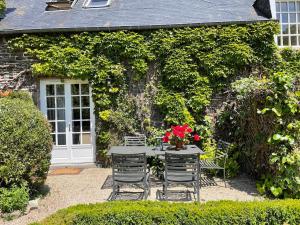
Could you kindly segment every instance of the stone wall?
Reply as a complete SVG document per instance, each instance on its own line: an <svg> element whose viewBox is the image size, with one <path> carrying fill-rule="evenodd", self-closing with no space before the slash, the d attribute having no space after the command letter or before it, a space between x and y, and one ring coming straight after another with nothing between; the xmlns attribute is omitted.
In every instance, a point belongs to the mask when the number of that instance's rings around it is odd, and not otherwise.
<svg viewBox="0 0 300 225"><path fill-rule="evenodd" d="M30 57L22 52L12 52L8 47L7 41L11 38L6 36L4 37L0 37L0 90L12 89L15 90L23 89L27 90L32 93L34 101L37 103L38 101L38 91L37 84L36 80L32 76L30 70L31 65L35 60Z"/></svg>

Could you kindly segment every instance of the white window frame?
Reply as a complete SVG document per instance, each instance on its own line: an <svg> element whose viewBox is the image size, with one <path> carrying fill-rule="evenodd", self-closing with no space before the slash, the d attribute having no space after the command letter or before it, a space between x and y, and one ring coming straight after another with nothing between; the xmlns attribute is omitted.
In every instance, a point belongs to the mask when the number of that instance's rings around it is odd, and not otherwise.
<svg viewBox="0 0 300 225"><path fill-rule="evenodd" d="M278 13L280 16L280 18L281 20L279 21L280 25L280 34L275 36L275 41L277 45L281 48L289 47L296 48L300 48L300 0L275 0L274 3L274 12L275 10L274 16L277 20L278 18ZM283 2L287 2L287 3L291 2L295 2L295 8L296 6L295 12L290 12L289 10L289 6L287 6L287 11L281 11L280 9L280 12L277 11L276 3L278 3L278 2L282 3ZM288 16L288 22L286 23L282 23L282 16L283 13L286 13ZM291 23L290 20L290 13L295 13L296 17L296 22ZM295 34L291 34L290 29L292 24L296 26L296 32ZM283 34L282 25L287 25L288 29L288 33L287 34ZM291 45L291 40L292 37L296 37L297 45ZM284 37L288 37L288 45L283 45L283 41ZM278 38L280 38L280 43L278 42Z"/></svg>
<svg viewBox="0 0 300 225"><path fill-rule="evenodd" d="M107 4L102 6L96 6L90 5L90 4L92 0L85 0L83 4L83 7L86 8L104 8L108 7L111 3L111 0L107 0Z"/></svg>

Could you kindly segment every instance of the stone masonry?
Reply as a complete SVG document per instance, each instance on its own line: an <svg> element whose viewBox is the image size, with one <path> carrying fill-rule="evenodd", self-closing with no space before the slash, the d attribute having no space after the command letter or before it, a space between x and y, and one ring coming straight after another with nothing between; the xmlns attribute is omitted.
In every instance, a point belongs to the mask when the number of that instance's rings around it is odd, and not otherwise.
<svg viewBox="0 0 300 225"><path fill-rule="evenodd" d="M16 90L23 89L27 90L32 93L35 102L37 102L37 84L36 80L32 77L31 70L30 72L31 65L35 60L31 58L25 53L21 52L14 52L9 49L8 45L8 41L10 37L0 37L0 91L10 89Z"/></svg>

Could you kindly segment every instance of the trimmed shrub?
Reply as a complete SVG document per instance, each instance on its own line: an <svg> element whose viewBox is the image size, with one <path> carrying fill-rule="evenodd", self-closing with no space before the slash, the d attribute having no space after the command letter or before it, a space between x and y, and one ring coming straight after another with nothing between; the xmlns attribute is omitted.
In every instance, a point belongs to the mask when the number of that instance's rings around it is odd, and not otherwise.
<svg viewBox="0 0 300 225"><path fill-rule="evenodd" d="M3 213L10 213L17 210L24 212L29 201L29 196L28 189L24 186L20 187L13 187L9 189L4 188L0 188L0 211Z"/></svg>
<svg viewBox="0 0 300 225"><path fill-rule="evenodd" d="M130 202L124 201L85 205L78 205L61 210L39 223L35 223L35 225L58 225L62 224L83 225L120 225L159 224L164 225L195 224L199 225L203 224L207 225L222 224L271 224L275 225L283 224L296 225L300 224L300 200L278 200L276 201L248 202L220 201L218 202L209 202L204 204L194 203L179 203L157 202L143 201L145 202Z"/></svg>
<svg viewBox="0 0 300 225"><path fill-rule="evenodd" d="M50 154L52 146L52 140L50 132L50 127L47 121L41 112L37 109L35 105L26 98L24 93L18 95L22 96L21 99L15 98L18 94L14 94L10 97L0 98L0 187L7 187L28 185L31 194L42 184L43 184L49 168L51 155Z"/></svg>

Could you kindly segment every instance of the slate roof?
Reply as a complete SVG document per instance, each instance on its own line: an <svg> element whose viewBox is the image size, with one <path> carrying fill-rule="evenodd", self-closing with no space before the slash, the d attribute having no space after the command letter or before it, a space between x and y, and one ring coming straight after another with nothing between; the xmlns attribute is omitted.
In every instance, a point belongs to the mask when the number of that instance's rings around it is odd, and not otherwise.
<svg viewBox="0 0 300 225"><path fill-rule="evenodd" d="M45 11L47 0L7 0L7 8L5 17L0 22L0 33L19 33L42 32L75 31L117 30L118 29L147 29L167 27L198 26L202 24L237 23L245 23L270 20L267 13L253 7L255 0L155 0L111 0L111 6L104 8L82 8L83 0L78 0L72 9L61 11Z"/></svg>

